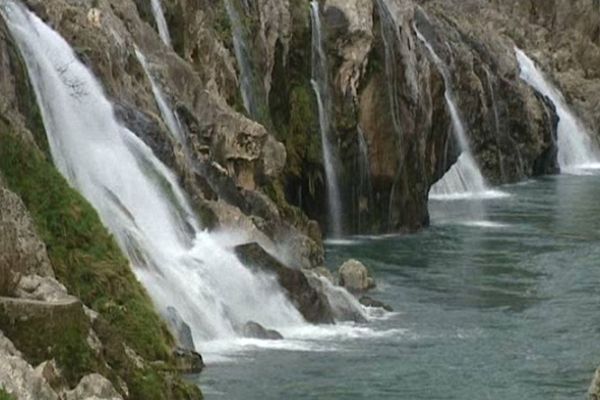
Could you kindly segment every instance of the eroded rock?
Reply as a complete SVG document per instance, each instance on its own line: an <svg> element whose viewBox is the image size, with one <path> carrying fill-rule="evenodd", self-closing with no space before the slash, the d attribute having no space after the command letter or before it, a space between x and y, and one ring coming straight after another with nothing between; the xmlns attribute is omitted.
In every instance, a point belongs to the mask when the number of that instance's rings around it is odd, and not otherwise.
<svg viewBox="0 0 600 400"><path fill-rule="evenodd" d="M347 261L340 267L338 272L339 278L339 285L346 288L348 290L354 292L363 292L371 289L375 287L374 279L370 275L368 269L358 260L351 259Z"/></svg>
<svg viewBox="0 0 600 400"><path fill-rule="evenodd" d="M242 331L243 336L250 338L262 339L269 340L281 340L284 338L278 331L266 328L260 324L253 321L249 321L243 326Z"/></svg>

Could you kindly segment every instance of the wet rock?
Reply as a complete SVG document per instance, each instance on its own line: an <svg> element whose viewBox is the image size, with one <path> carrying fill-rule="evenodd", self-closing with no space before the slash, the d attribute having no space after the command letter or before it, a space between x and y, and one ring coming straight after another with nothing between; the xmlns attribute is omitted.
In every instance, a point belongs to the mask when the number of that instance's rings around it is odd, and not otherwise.
<svg viewBox="0 0 600 400"><path fill-rule="evenodd" d="M173 331L175 337L178 341L179 345L184 349L191 350L195 350L195 346L191 329L189 325L184 321L178 311L173 307L167 307L167 311L166 320L170 327Z"/></svg>
<svg viewBox="0 0 600 400"><path fill-rule="evenodd" d="M393 312L393 308L390 306L380 301L379 301L367 296L362 296L359 300L360 304L361 304L366 307L376 308L380 308L385 310L389 312Z"/></svg>
<svg viewBox="0 0 600 400"><path fill-rule="evenodd" d="M375 287L375 283L373 279L369 274L368 269L359 261L352 259L345 262L340 268L338 272L339 278L339 285L344 287L348 290L354 292L363 292Z"/></svg>
<svg viewBox="0 0 600 400"><path fill-rule="evenodd" d="M282 340L283 336L279 332L275 330L268 329L257 323L253 321L249 321L243 326L242 331L243 336L250 338L262 339L269 340Z"/></svg>
<svg viewBox="0 0 600 400"><path fill-rule="evenodd" d="M76 388L65 393L65 400L123 400L123 399L114 388L110 381L98 374L91 374L82 378Z"/></svg>
<svg viewBox="0 0 600 400"><path fill-rule="evenodd" d="M600 368L598 368L595 373L591 384L588 390L587 399L590 400L600 400Z"/></svg>
<svg viewBox="0 0 600 400"><path fill-rule="evenodd" d="M361 323L367 322L366 316L363 312L361 306L355 297L342 287L336 285L331 281L325 277L320 275L314 270L303 270L311 286L325 297L326 297L330 305L335 321L342 322L349 321Z"/></svg>
<svg viewBox="0 0 600 400"><path fill-rule="evenodd" d="M305 275L298 269L294 269L287 267L264 250L261 246L256 243L251 243L235 247L235 252L240 260L248 266L254 267L276 276L279 283L286 292L293 305L297 308L306 320L313 323L329 323L333 322L333 314L327 298L321 294L310 285Z"/></svg>
<svg viewBox="0 0 600 400"><path fill-rule="evenodd" d="M188 349L176 348L173 353L175 364L177 371L188 374L198 374L204 369L205 365L202 356L198 353L194 351Z"/></svg>

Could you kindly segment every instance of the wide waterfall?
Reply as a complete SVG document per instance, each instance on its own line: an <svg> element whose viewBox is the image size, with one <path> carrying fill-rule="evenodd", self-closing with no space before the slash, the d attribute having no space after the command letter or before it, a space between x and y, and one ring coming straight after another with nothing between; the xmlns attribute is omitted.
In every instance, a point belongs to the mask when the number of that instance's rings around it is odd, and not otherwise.
<svg viewBox="0 0 600 400"><path fill-rule="evenodd" d="M319 5L318 1L314 0L310 4L312 32L312 79L311 83L317 99L319 116L319 122L322 141L322 148L327 184L330 232L334 237L338 237L342 235L342 208L340 192L336 167L336 161L331 140L332 133L331 106L330 89L329 84L327 60L323 45L323 32L321 24Z"/></svg>
<svg viewBox="0 0 600 400"><path fill-rule="evenodd" d="M413 27L418 38L424 45L430 54L433 61L442 74L445 85L445 98L450 115L454 134L460 148L461 154L456 162L440 181L437 182L432 188L430 194L430 199L449 199L479 197L484 196L488 189L484 179L471 152L469 143L464 125L455 101L449 71L444 63L434 50L432 46L416 27Z"/></svg>
<svg viewBox="0 0 600 400"><path fill-rule="evenodd" d="M170 34L168 26L162 9L161 0L151 0L151 4L152 10L161 40L169 47L172 47L172 43Z"/></svg>
<svg viewBox="0 0 600 400"><path fill-rule="evenodd" d="M164 122L172 136L177 142L183 142L184 138L183 130L179 119L168 104L163 93L151 72L146 59L139 49L135 49L135 53L138 60L142 66L151 84L151 86L156 102Z"/></svg>
<svg viewBox="0 0 600 400"><path fill-rule="evenodd" d="M155 157L150 149L132 132L116 121L112 105L105 96L102 87L92 74L79 60L67 42L34 14L13 1L3 1L1 11L25 61L43 118L54 163L67 180L90 201L129 258L138 277L148 290L161 312L173 307L190 326L197 344L206 345L207 340L236 338L237 327L250 320L275 328L304 325L303 319L287 299L273 278L250 271L214 236L200 229L185 195L178 185L176 177Z"/></svg>
<svg viewBox="0 0 600 400"><path fill-rule="evenodd" d="M569 109L562 94L553 86L530 58L520 49L514 49L521 69L521 78L539 92L550 99L554 104L559 117L558 134L558 160L560 168L564 172L575 173L582 170L600 168L600 155L597 149L585 127Z"/></svg>

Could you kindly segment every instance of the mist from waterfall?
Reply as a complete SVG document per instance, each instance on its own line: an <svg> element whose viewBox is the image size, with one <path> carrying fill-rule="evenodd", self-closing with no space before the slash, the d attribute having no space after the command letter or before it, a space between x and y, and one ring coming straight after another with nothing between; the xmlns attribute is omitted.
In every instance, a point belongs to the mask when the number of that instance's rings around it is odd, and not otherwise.
<svg viewBox="0 0 600 400"><path fill-rule="evenodd" d="M311 83L317 100L324 166L326 177L330 232L333 237L339 237L343 234L342 219L342 206L337 173L337 166L331 139L333 133L331 115L332 109L329 84L327 59L323 45L323 32L321 23L319 5L318 1L314 0L310 3L312 34L312 78Z"/></svg>
<svg viewBox="0 0 600 400"><path fill-rule="evenodd" d="M555 106L559 118L558 133L558 161L562 172L579 173L584 169L600 169L600 155L596 146L593 142L589 133L582 122L572 112L567 105L564 97L556 87L552 85L543 73L529 57L521 49L515 49L520 68L521 78L537 91L550 99Z"/></svg>
<svg viewBox="0 0 600 400"><path fill-rule="evenodd" d="M195 344L205 345L206 341L236 339L238 327L251 319L274 329L305 326L305 322L283 293L273 277L254 272L242 265L231 250L220 244L221 240L214 235L200 229L190 205L176 178L135 134L116 120L112 106L95 77L79 60L67 42L35 15L16 2L10 0L1 2L0 9L25 61L43 119L54 164L63 175L94 207L129 259L137 276L147 289L162 314L172 306L192 328Z"/></svg>
<svg viewBox="0 0 600 400"><path fill-rule="evenodd" d="M151 0L151 6L154 18L158 29L159 35L161 39L168 47L172 47L172 43L170 34L169 30L162 7L161 0Z"/></svg>
<svg viewBox="0 0 600 400"><path fill-rule="evenodd" d="M486 197L489 192L487 185L472 154L467 136L465 127L457 107L452 88L452 84L449 72L445 64L437 54L431 45L421 33L415 25L414 27L415 33L420 41L424 44L436 66L439 70L443 77L445 85L445 99L452 123L453 132L458 143L461 153L457 161L439 182L432 186L430 193L430 199L453 199Z"/></svg>

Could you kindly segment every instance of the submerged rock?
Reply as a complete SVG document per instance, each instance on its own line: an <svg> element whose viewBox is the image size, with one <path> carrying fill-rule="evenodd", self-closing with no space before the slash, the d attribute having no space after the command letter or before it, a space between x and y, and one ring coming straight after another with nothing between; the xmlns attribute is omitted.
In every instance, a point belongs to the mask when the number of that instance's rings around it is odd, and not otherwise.
<svg viewBox="0 0 600 400"><path fill-rule="evenodd" d="M285 337L275 330L268 329L257 323L253 321L248 321L242 329L242 334L246 337L251 338L271 340L281 340Z"/></svg>
<svg viewBox="0 0 600 400"><path fill-rule="evenodd" d="M344 287L348 290L354 292L363 292L373 288L376 286L373 278L369 274L368 269L359 261L352 259L345 262L339 269L339 285Z"/></svg>
<svg viewBox="0 0 600 400"><path fill-rule="evenodd" d="M379 301L367 296L362 296L359 300L360 304L361 304L366 307L376 308L380 308L385 310L389 312L390 312L394 311L392 307L380 301Z"/></svg>
<svg viewBox="0 0 600 400"><path fill-rule="evenodd" d="M299 310L302 315L308 322L317 323L332 323L334 319L330 304L325 296L313 288L304 274L299 270L293 269L286 266L272 256L256 243L251 243L238 246L235 249L235 253L242 262L249 266L253 266L271 274L275 274L279 283L286 292L293 305Z"/></svg>

